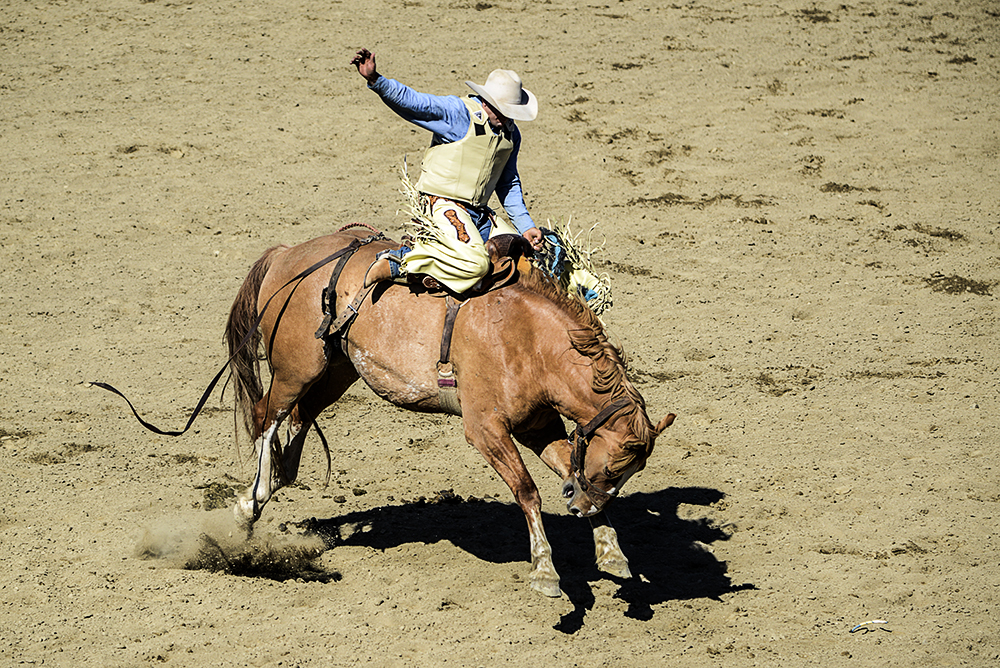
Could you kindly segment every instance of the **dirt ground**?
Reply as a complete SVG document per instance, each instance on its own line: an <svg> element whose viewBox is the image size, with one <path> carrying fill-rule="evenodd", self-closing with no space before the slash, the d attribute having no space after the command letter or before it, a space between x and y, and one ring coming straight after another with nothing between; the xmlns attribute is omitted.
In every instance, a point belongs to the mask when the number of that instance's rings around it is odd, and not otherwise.
<svg viewBox="0 0 1000 668"><path fill-rule="evenodd" d="M1000 295L1000 5L976 0L693 2L446 1L5 0L0 17L0 235L3 288L0 292L0 664L63 666L526 666L994 666L1000 657L1000 566L998 562ZM309 439L299 485L280 492L258 525L261 543L239 560L214 559L199 535L225 540L226 496L253 474L246 445L235 451L230 396L216 392L190 432L175 439L142 430L120 398L88 384L99 379L121 388L154 425L179 430L226 355L221 339L230 304L251 263L273 244L305 241L357 220L400 234L404 223L398 173L404 156L415 166L430 136L393 116L347 63L361 45L373 49L381 72L429 93L462 94L495 67L516 68L541 103L538 121L524 124L520 170L534 219L597 228L598 264L613 280L615 305L604 318L656 420L671 411L679 417L610 511L636 577L626 582L596 572L588 524L565 513L557 478L526 456L540 488L564 597L549 600L529 590L527 526L502 481L464 440L459 418L411 414L382 402L361 384L319 421L333 450L332 483L318 438ZM318 526L337 539L325 552L302 534Z"/></svg>

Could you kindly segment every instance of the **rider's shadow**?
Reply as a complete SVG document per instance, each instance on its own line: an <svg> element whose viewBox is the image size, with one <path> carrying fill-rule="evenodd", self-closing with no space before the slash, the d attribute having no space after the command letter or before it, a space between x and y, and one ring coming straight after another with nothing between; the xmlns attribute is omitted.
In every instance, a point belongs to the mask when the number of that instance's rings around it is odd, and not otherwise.
<svg viewBox="0 0 1000 668"><path fill-rule="evenodd" d="M554 628L570 634L582 627L586 613L596 601L589 582L607 578L621 585L615 596L629 604L625 615L642 621L653 618L652 606L671 600L702 598L718 599L724 594L755 587L750 584L733 585L724 562L712 555L710 544L730 538L727 533L703 520L684 520L676 515L679 504L708 505L724 498L721 491L704 488L670 488L652 493L636 493L614 500L609 513L634 577L626 581L596 571L592 534L587 521L566 514L544 515L544 522L563 590L574 604L574 611L564 616ZM530 562L527 533L523 513L514 503L470 502L446 495L436 503L413 503L375 508L327 519L309 521L309 528L322 536L330 547L341 545L359 545L381 550L412 542L429 543L446 540L481 559L494 563Z"/></svg>

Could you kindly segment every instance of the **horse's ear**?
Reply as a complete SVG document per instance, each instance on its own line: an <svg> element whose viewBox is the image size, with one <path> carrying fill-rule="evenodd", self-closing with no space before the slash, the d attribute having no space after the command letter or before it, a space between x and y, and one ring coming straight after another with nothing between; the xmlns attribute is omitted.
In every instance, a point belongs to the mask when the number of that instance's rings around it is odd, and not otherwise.
<svg viewBox="0 0 1000 668"><path fill-rule="evenodd" d="M657 436L668 427L672 424L676 416L675 414L671 413L666 416L657 424L655 429Z"/></svg>

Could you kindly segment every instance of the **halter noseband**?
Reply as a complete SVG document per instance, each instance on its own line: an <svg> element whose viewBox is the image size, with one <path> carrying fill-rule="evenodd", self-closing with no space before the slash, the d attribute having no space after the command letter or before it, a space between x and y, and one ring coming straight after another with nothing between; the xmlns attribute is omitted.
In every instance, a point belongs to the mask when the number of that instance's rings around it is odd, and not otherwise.
<svg viewBox="0 0 1000 668"><path fill-rule="evenodd" d="M584 467L589 440L597 430L615 414L632 403L630 399L624 396L606 405L590 422L583 426L578 425L574 433L573 450L571 454L571 464L574 476L578 482L580 489L595 501L605 503L612 498L617 495L617 489L610 494L598 488L587 479Z"/></svg>

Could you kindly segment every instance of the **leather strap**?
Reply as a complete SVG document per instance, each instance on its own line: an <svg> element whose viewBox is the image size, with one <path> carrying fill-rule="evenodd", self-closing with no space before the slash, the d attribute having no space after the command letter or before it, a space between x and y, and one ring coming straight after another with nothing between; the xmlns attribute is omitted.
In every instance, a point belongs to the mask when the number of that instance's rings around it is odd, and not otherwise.
<svg viewBox="0 0 1000 668"><path fill-rule="evenodd" d="M358 292L352 301L337 317L329 327L329 336L339 336L346 354L346 345L344 342L346 331L357 316L360 308L366 297L370 294L377 284L366 287L362 287Z"/></svg>
<svg viewBox="0 0 1000 668"><path fill-rule="evenodd" d="M441 407L450 413L461 416L461 407L458 397L458 387L450 357L451 346L455 322L460 309L465 302L458 302L449 295L446 299L447 308L443 328L439 360L437 364L438 382L438 397Z"/></svg>
<svg viewBox="0 0 1000 668"><path fill-rule="evenodd" d="M633 403L628 397L623 396L605 406L592 420L582 427L578 424L574 434L574 447L571 453L571 467L581 489L596 501L600 500L605 503L616 494L607 493L593 485L586 476L585 469L586 453L591 437L611 416Z"/></svg>
<svg viewBox="0 0 1000 668"><path fill-rule="evenodd" d="M440 364L447 364L450 360L450 351L455 321L459 310L465 302L458 302L449 295L446 300L447 308L442 336L440 352Z"/></svg>
<svg viewBox="0 0 1000 668"><path fill-rule="evenodd" d="M623 396L611 403L606 405L588 424L582 427L577 426L577 433L583 438L588 439L615 413L629 405L632 401L627 397Z"/></svg>
<svg viewBox="0 0 1000 668"><path fill-rule="evenodd" d="M148 422L141 417L132 403L121 391L107 383L92 381L91 385L107 390L123 398L140 424L149 431L161 435L177 437L187 432L203 408L212 392L236 355L252 338L274 298L285 288L294 284L282 307L275 325L275 333L281 318L295 291L304 279L320 268L337 259L348 257L360 247L375 240L384 238L381 232L362 240L354 240L347 246L318 261L289 280L273 294L259 311L257 316L244 337L235 347L235 351L210 382L182 430L163 430ZM273 346L274 331L268 345L269 350Z"/></svg>
<svg viewBox="0 0 1000 668"><path fill-rule="evenodd" d="M380 233L360 240L353 240L344 251L333 271L329 280L328 286L324 289L322 297L322 307L324 314L324 318L314 337L320 339L338 333L357 315L357 309L364 298L370 290L362 288L345 311L341 312L335 321L333 321L333 310L336 300L336 286L347 262L359 248L376 240L383 239L384 235Z"/></svg>

